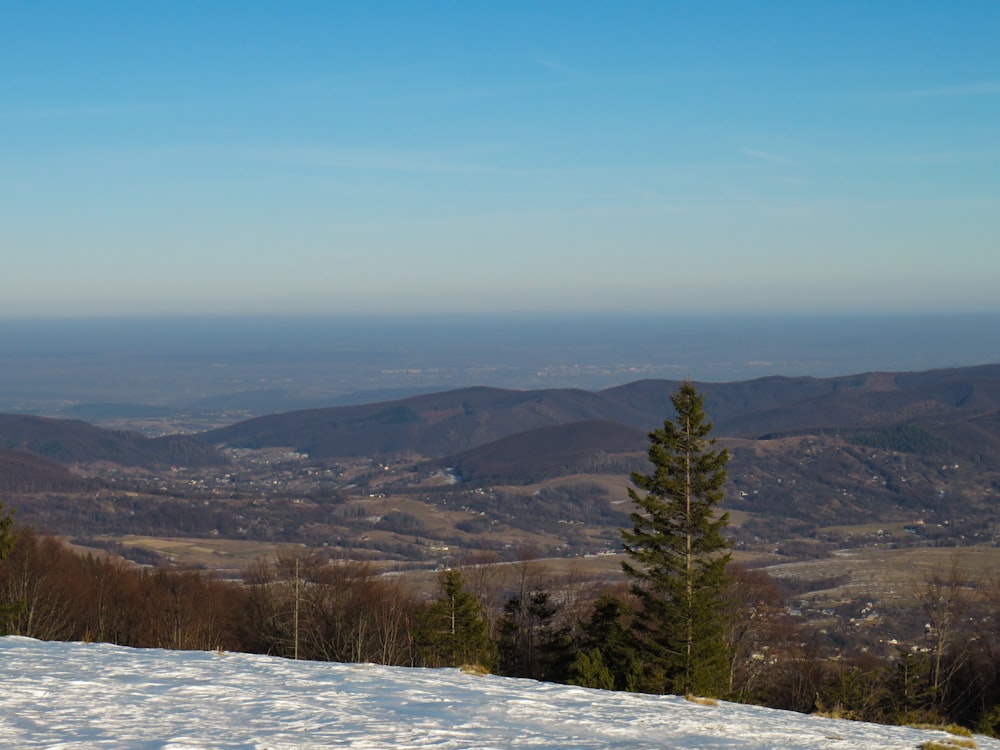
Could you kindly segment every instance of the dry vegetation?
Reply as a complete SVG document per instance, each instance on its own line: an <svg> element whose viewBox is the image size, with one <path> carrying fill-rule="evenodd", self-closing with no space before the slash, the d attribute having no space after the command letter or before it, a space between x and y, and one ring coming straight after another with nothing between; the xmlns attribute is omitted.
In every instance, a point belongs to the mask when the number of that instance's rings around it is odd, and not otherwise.
<svg viewBox="0 0 1000 750"><path fill-rule="evenodd" d="M898 549L872 548L838 551L829 558L771 565L766 567L767 572L779 580L808 581L846 579L836 587L802 594L802 598L821 596L829 599L874 597L881 601L903 606L912 606L919 590L930 576L939 572L955 569L974 586L984 586L995 582L1000 565L1000 548L983 546L968 547Z"/></svg>
<svg viewBox="0 0 1000 750"><path fill-rule="evenodd" d="M939 740L929 740L919 745L919 750L954 750L957 748L967 748L974 749L978 747L976 742L972 739L955 737Z"/></svg>

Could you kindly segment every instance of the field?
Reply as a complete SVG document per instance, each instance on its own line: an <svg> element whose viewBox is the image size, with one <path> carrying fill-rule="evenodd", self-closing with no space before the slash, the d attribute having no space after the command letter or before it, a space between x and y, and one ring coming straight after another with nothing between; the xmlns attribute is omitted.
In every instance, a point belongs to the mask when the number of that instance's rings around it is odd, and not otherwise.
<svg viewBox="0 0 1000 750"><path fill-rule="evenodd" d="M766 569L773 577L801 581L821 581L846 576L847 580L830 589L813 591L803 598L869 598L901 606L911 605L932 576L949 579L955 571L959 580L965 581L967 588L983 589L997 583L1000 566L1000 547L974 547L893 549L881 548L864 548L856 550L839 550L824 559L770 565Z"/></svg>
<svg viewBox="0 0 1000 750"><path fill-rule="evenodd" d="M896 606L911 606L931 577L950 578L954 575L970 588L985 589L1000 582L1000 548L991 546L893 548L887 545L835 550L823 558L785 562L783 556L759 552L733 552L733 562L753 568L761 568L775 578L792 582L804 589L799 598L804 600L825 601L868 598ZM207 569L226 577L240 577L245 569L258 560L269 560L281 554L293 554L304 549L301 545L208 538L160 537L127 535L112 539L127 549L141 549L156 553L176 567ZM561 557L540 557L533 562L556 579L613 582L622 582L621 554L592 554ZM373 564L388 571L401 571L421 587L434 581L439 563L394 562L372 560ZM469 548L454 556L452 563L458 565L497 557L491 553L480 554Z"/></svg>

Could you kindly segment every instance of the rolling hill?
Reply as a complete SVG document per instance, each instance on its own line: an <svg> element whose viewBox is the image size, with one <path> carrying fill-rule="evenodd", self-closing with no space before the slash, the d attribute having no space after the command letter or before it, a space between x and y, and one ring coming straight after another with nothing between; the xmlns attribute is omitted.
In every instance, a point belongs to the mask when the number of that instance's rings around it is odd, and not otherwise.
<svg viewBox="0 0 1000 750"><path fill-rule="evenodd" d="M217 449L191 437L178 435L149 438L134 432L102 429L79 420L56 419L18 414L0 414L0 448L23 451L64 464L105 461L125 466L151 467L177 465L196 467L224 464L227 460Z"/></svg>
<svg viewBox="0 0 1000 750"><path fill-rule="evenodd" d="M622 421L622 407L597 393L571 389L520 391L478 387L413 397L390 402L299 411L260 417L201 434L203 441L237 447L288 446L315 457L364 456L408 451L427 456L440 457L471 449L508 436L544 427L593 420ZM638 420L638 415L628 414L632 421Z"/></svg>
<svg viewBox="0 0 1000 750"><path fill-rule="evenodd" d="M5 449L0 449L0 492L11 493L55 492L75 492L84 491L92 487L94 483L73 474L59 463L25 451Z"/></svg>
<svg viewBox="0 0 1000 750"><path fill-rule="evenodd" d="M771 377L744 382L699 384L717 439L731 451L726 507L761 518L784 519L781 524L757 520L746 528L761 539L778 539L792 526L895 519L950 518L953 524L990 513L993 493L1000 490L1000 364L981 367L911 373L870 373L826 379ZM200 435L213 443L243 447L288 446L318 459L400 453L425 457L419 468L451 469L463 479L481 486L528 485L563 476L605 473L625 477L634 469L644 470L648 431L661 425L678 382L644 380L598 392L571 390L523 391L477 388L414 397L385 403L294 412L254 419Z"/></svg>
<svg viewBox="0 0 1000 750"><path fill-rule="evenodd" d="M671 411L669 399L678 382L649 379L594 393L571 389L516 391L488 388L464 389L369 405L306 410L256 418L199 435L204 441L238 447L287 446L316 457L364 456L408 451L429 457L453 456L522 434L526 452L561 451L561 443L594 440L594 422L614 423L644 432L656 428ZM907 424L911 439L926 434L925 444L941 452L964 456L972 452L992 460L1000 456L1000 364L981 367L911 373L872 373L826 379L773 377L735 383L699 384L717 438L770 439L810 434L821 435L844 434L849 441L878 440L892 442L892 429ZM509 440L493 448L507 454L515 450ZM620 431L608 430L609 449L620 437ZM537 433L533 431L563 425L563 430ZM570 437L577 428L591 437Z"/></svg>
<svg viewBox="0 0 1000 750"><path fill-rule="evenodd" d="M151 439L134 433L99 429L80 421L0 414L0 448L20 453L0 455L0 481L21 492L74 489L63 466L98 462L141 467L184 466L196 474L171 480L179 499L161 507L155 503L138 506L147 522L141 529L170 530L183 518L205 533L228 527L243 535L242 509L218 504L224 497L237 503L277 494L339 503L356 493L368 498L395 493L450 507L449 492L482 523L540 529L563 512L559 503L612 503L624 493L604 480L625 483L631 470L644 470L648 431L661 425L678 382L645 380L597 392L568 389L520 391L481 387L424 395L373 404L303 410L260 417L194 436L177 435ZM743 537L755 543L812 535L817 527L867 523L924 524L921 534L929 540L936 534L990 539L1000 484L1000 364L981 367L911 373L869 373L828 379L772 377L743 382L698 384L720 445L731 451L725 508L743 512ZM226 463L225 448L268 448L296 465L266 469L270 460L228 469L209 481L196 470ZM305 522L301 503L254 532L294 540ZM309 528L316 539L332 534L331 517L317 505ZM128 507L111 504L103 517L122 523ZM383 456L395 468L367 471L368 460ZM352 477L334 480L341 470L330 465L342 461L355 466ZM386 518L403 518L426 510L400 510L390 503ZM498 487L498 495L463 495L477 487ZM404 525L397 532L390 544L407 543ZM479 527L455 516L460 532ZM466 481L444 487L449 471ZM538 494L540 485L550 480L563 484ZM163 493L162 482L145 485L150 492ZM586 520L600 527L601 514L591 513ZM358 519L373 515L359 506Z"/></svg>
<svg viewBox="0 0 1000 750"><path fill-rule="evenodd" d="M436 463L453 469L463 480L486 484L508 484L531 483L555 476L586 472L599 473L627 473L631 465L621 463L620 455L643 454L648 446L647 434L640 430L607 420L589 420L539 428L514 435L444 458Z"/></svg>

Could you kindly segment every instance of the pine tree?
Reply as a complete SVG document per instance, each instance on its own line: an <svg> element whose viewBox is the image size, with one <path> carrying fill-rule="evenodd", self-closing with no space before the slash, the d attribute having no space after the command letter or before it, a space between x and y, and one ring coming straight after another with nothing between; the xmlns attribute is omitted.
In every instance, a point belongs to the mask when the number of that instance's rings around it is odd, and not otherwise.
<svg viewBox="0 0 1000 750"><path fill-rule="evenodd" d="M3 514L4 505L0 502L0 560L5 559L14 547L15 537L12 531L14 520L13 513ZM18 600L5 604L0 603L0 635L4 634L12 617L19 613L24 603Z"/></svg>
<svg viewBox="0 0 1000 750"><path fill-rule="evenodd" d="M440 595L428 608L415 638L422 655L422 661L427 667L476 665L489 669L493 667L495 660L495 648L488 636L487 625L481 603L475 595L464 588L461 574L456 570L445 570L439 578Z"/></svg>
<svg viewBox="0 0 1000 750"><path fill-rule="evenodd" d="M604 689L637 692L641 683L641 663L637 653L635 638L626 617L632 613L625 603L611 594L603 594L594 604L594 610L590 620L582 625L582 633L577 654L573 666L571 684Z"/></svg>
<svg viewBox="0 0 1000 750"><path fill-rule="evenodd" d="M4 514L3 510L4 508L3 503L0 503L0 560L4 559L13 547L14 541L14 537L12 530L14 519L12 513Z"/></svg>
<svg viewBox="0 0 1000 750"><path fill-rule="evenodd" d="M600 648L594 648L587 651L579 651L572 665L573 677L569 680L570 684L605 690L612 690L616 688L614 676L606 664Z"/></svg>
<svg viewBox="0 0 1000 750"><path fill-rule="evenodd" d="M651 432L648 455L654 470L649 476L635 471L630 478L637 489L630 489L628 494L639 510L631 515L633 530L622 530L625 551L630 560L623 563L623 570L632 580L632 590L643 605L635 626L646 653L646 690L679 694L720 695L726 690L728 669L728 651L725 639L725 598L728 586L726 567L731 557L722 530L728 524L728 514L716 515L716 508L723 498L728 451L714 449L715 440L708 437L713 426L706 421L702 397L687 380L671 398L676 414L676 421L665 420L663 428Z"/></svg>

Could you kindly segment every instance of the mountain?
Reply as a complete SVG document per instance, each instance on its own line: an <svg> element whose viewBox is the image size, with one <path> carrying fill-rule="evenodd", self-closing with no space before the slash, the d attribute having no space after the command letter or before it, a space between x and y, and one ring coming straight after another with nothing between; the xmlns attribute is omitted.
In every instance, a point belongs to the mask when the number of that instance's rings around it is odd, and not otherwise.
<svg viewBox="0 0 1000 750"><path fill-rule="evenodd" d="M256 418L201 434L202 440L237 447L288 446L316 457L363 456L410 451L426 456L441 457L461 452L515 434L549 426L592 420L622 421L622 407L597 393L573 389L521 391L476 387L380 403L298 411Z"/></svg>
<svg viewBox="0 0 1000 750"><path fill-rule="evenodd" d="M697 383L720 445L730 450L726 509L749 513L741 528L751 543L814 534L816 527L850 523L926 522L924 537L939 527L958 537L986 538L1000 484L1000 364L912 373L867 373L824 379L808 377L768 377L739 383ZM253 419L200 435L205 441L237 447L289 447L318 459L362 457L396 453L418 455L423 472L448 470L479 487L531 485L559 477L600 473L626 478L632 470L646 471L647 433L673 414L670 399L680 383L675 381L643 380L597 392L568 389L528 391L476 388L424 395L377 404L298 411ZM538 510L522 509L520 523L538 523ZM487 513L496 511L484 498L466 503Z"/></svg>
<svg viewBox="0 0 1000 750"><path fill-rule="evenodd" d="M299 661L239 653L132 649L108 644L43 642L9 635L0 639L0 747L28 749L62 747L172 748L281 748L285 749L431 747L461 750L476 748L669 748L677 750L774 750L827 750L833 746L862 750L914 750L919 747L1000 749L1000 741L984 737L958 738L943 731L840 720L745 705L589 689L530 680L466 674L457 669L427 669Z"/></svg>
<svg viewBox="0 0 1000 750"><path fill-rule="evenodd" d="M463 480L486 484L531 483L555 476L589 472L598 473L628 473L631 464L623 464L619 456L626 454L643 454L648 447L647 433L609 420L587 420L526 431L445 458L437 462L453 469Z"/></svg>
<svg viewBox="0 0 1000 750"><path fill-rule="evenodd" d="M361 456L408 451L437 459L463 453L521 433L535 450L560 450L559 444L572 430L546 433L552 440L542 442L532 431L555 426L599 421L612 422L644 432L659 426L672 411L669 398L679 384L675 381L645 380L597 392L568 389L517 391L489 388L470 388L373 404L298 411L256 418L199 435L204 441L238 447L288 446L316 457ZM773 377L743 382L698 384L716 437L767 439L809 434L845 434L847 439L893 442L893 430L905 424L912 438L926 434L926 445L963 455L971 451L993 458L1000 457L1000 364L979 367L911 373L871 373L826 379ZM515 450L508 442L498 447L507 453Z"/></svg>
<svg viewBox="0 0 1000 750"><path fill-rule="evenodd" d="M824 379L808 378L771 377L733 383L698 383L699 391L705 395L706 412L713 422L716 436L758 438L846 429L862 429L912 421L925 422L964 420L1000 411L1000 364L975 367L910 373L868 373ZM602 395L622 406L622 413L640 413L650 417L669 404L669 397L678 384L668 381L641 381L602 391Z"/></svg>
<svg viewBox="0 0 1000 750"><path fill-rule="evenodd" d="M0 449L0 492L11 493L56 492L81 492L93 487L94 483L71 473L63 466L56 462L25 451L5 449Z"/></svg>
<svg viewBox="0 0 1000 750"><path fill-rule="evenodd" d="M0 414L0 448L28 452L62 464L104 462L127 466L197 468L225 463L221 447L282 448L309 455L281 467L249 460L228 478L194 475L170 480L176 502L135 509L113 503L93 517L119 528L176 533L179 517L206 533L228 527L244 534L243 510L219 501L206 506L199 493L237 503L264 493L342 502L350 493L404 493L414 502L449 504L446 493L462 493L460 506L479 515L458 531L470 534L481 526L540 530L559 520L563 502L610 503L624 492L604 480L625 483L631 470L645 471L646 434L671 414L670 398L679 384L675 381L644 380L597 392L569 389L521 391L482 387L407 397L386 402L294 411L252 419L194 436L177 435L151 439L134 433L99 429L84 422ZM756 545L816 534L816 528L875 522L917 528L924 542L946 535L988 541L995 535L997 493L1000 489L1000 364L912 373L868 373L827 379L770 377L735 383L698 383L719 444L730 451L726 508L740 513L742 540ZM304 527L305 505L299 504L255 520L254 532L292 541ZM22 454L6 472L24 487L57 487L61 481L50 464L32 464ZM366 534L334 517L317 505L308 527L317 539ZM372 474L359 467L374 457L394 455L391 467ZM356 459L343 480L337 468L316 463ZM580 474L560 487L517 487ZM467 481L451 486L441 475L446 468ZM597 529L604 517L588 511L584 520ZM475 488L500 487L497 493L464 496ZM64 513L84 514L85 503ZM381 515L397 519L395 505ZM159 495L162 482L145 486Z"/></svg>
<svg viewBox="0 0 1000 750"><path fill-rule="evenodd" d="M227 460L217 449L189 436L177 435L149 438L135 432L102 429L79 420L56 419L18 414L0 414L0 448L29 452L63 464L105 461L125 466L139 466L149 468L174 465L197 467L223 464Z"/></svg>

